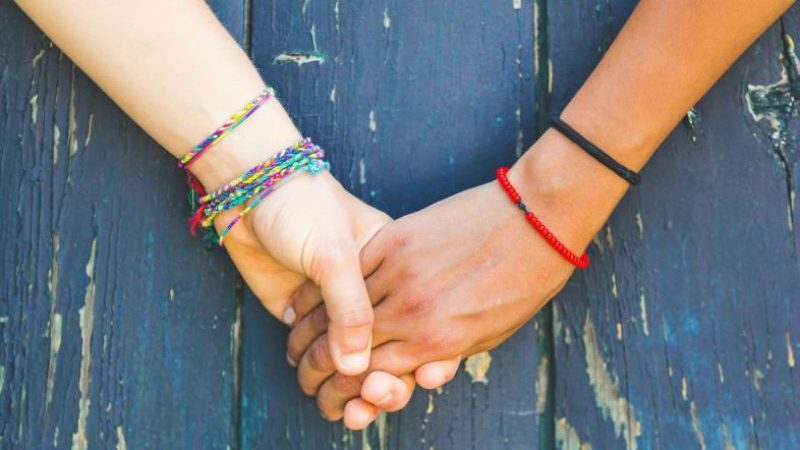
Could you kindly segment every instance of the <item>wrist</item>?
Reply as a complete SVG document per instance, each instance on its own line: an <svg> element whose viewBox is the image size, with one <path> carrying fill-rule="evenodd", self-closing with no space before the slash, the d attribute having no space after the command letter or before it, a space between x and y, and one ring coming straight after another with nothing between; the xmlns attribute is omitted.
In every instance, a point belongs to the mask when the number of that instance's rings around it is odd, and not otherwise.
<svg viewBox="0 0 800 450"><path fill-rule="evenodd" d="M587 154L582 149L554 130L547 130L509 171L509 179L517 189L528 206L573 252L580 253L603 225L628 188L627 183Z"/></svg>
<svg viewBox="0 0 800 450"><path fill-rule="evenodd" d="M214 190L303 138L276 97L266 103L245 122L232 133L191 165L191 171L209 192Z"/></svg>

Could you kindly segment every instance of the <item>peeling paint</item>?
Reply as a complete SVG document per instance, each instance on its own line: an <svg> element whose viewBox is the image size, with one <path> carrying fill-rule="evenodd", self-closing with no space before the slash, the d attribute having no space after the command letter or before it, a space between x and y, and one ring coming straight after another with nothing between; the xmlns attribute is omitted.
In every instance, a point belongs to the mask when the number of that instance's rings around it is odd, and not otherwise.
<svg viewBox="0 0 800 450"><path fill-rule="evenodd" d="M636 216L636 222L640 240L644 239L644 228L643 219L641 213L637 211Z"/></svg>
<svg viewBox="0 0 800 450"><path fill-rule="evenodd" d="M426 410L426 415L431 415L435 410L433 391L428 391L428 402Z"/></svg>
<svg viewBox="0 0 800 450"><path fill-rule="evenodd" d="M794 368L796 363L794 352L790 336L787 331L785 334L786 345L787 357L787 363L790 368Z"/></svg>
<svg viewBox="0 0 800 450"><path fill-rule="evenodd" d="M334 4L334 12L335 26L337 33L340 29L340 9L339 0L336 0Z"/></svg>
<svg viewBox="0 0 800 450"><path fill-rule="evenodd" d="M363 158L359 158L359 183L362 185L366 184L366 168L365 163Z"/></svg>
<svg viewBox="0 0 800 450"><path fill-rule="evenodd" d="M375 427L378 440L378 450L388 450L388 443L387 439L388 435L387 421L385 412L380 412L374 423L370 427ZM363 450L374 450L369 440L370 433L366 432L361 432L361 446Z"/></svg>
<svg viewBox="0 0 800 450"><path fill-rule="evenodd" d="M556 423L556 445L559 450L591 450L592 448L589 442L582 443L575 429L567 422L566 418L559 418Z"/></svg>
<svg viewBox="0 0 800 450"><path fill-rule="evenodd" d="M535 386L536 396L536 412L539 416L546 412L549 387L549 358L543 355L540 359L537 371L537 378Z"/></svg>
<svg viewBox="0 0 800 450"><path fill-rule="evenodd" d="M737 450L737 449L730 440L728 429L726 424L722 424L721 427L723 438L724 446L724 450Z"/></svg>
<svg viewBox="0 0 800 450"><path fill-rule="evenodd" d="M491 366L492 357L488 351L484 351L471 356L465 361L465 370L470 376L472 380L472 383L482 383L487 385L489 381L487 377L487 374Z"/></svg>
<svg viewBox="0 0 800 450"><path fill-rule="evenodd" d="M92 135L94 117L94 113L90 113L88 118L87 133L86 137L84 141L84 147L88 147L91 141Z"/></svg>
<svg viewBox="0 0 800 450"><path fill-rule="evenodd" d="M0 395L2 395L4 389L5 377L5 367L4 365L0 365Z"/></svg>
<svg viewBox="0 0 800 450"><path fill-rule="evenodd" d="M690 413L692 418L692 422L695 435L702 450L706 450L707 446L705 440L699 421L696 410L695 402L693 400L690 404Z"/></svg>
<svg viewBox="0 0 800 450"><path fill-rule="evenodd" d="M38 94L35 94L30 98L29 103L31 106L31 120L34 125L37 123L38 113Z"/></svg>
<svg viewBox="0 0 800 450"><path fill-rule="evenodd" d="M118 426L116 429L117 441L116 450L127 450L127 445L126 440L122 426Z"/></svg>
<svg viewBox="0 0 800 450"><path fill-rule="evenodd" d="M298 51L294 52L286 52L279 55L274 58L274 63L277 64L293 63L299 66L311 63L323 64L326 60L326 56L324 53L317 51L306 52Z"/></svg>
<svg viewBox="0 0 800 450"><path fill-rule="evenodd" d="M563 327L562 322L560 318L559 309L556 304L552 307L553 321L553 334L556 339L560 338Z"/></svg>
<svg viewBox="0 0 800 450"><path fill-rule="evenodd" d="M648 316L646 306L646 300L644 290L644 288L640 286L640 300L639 304L640 308L640 314L642 325L643 332L645 336L649 336L649 329Z"/></svg>
<svg viewBox="0 0 800 450"><path fill-rule="evenodd" d="M374 110L371 110L369 114L369 122L368 126L371 132L375 133L377 130L377 124L375 112Z"/></svg>
<svg viewBox="0 0 800 450"><path fill-rule="evenodd" d="M40 49L40 51L33 57L32 62L32 68L36 68L36 67L38 63L44 55L45 53L45 49Z"/></svg>
<svg viewBox="0 0 800 450"><path fill-rule="evenodd" d="M60 129L58 125L54 125L53 134L53 139L52 156L53 154L52 162L54 166L58 164L58 155L59 157L58 149L60 141L61 134Z"/></svg>
<svg viewBox="0 0 800 450"><path fill-rule="evenodd" d="M309 30L309 32L312 42L312 46L316 54L318 51L318 47L316 31L316 25L314 24L313 23Z"/></svg>
<svg viewBox="0 0 800 450"><path fill-rule="evenodd" d="M721 385L725 383L725 379L723 367L722 367L721 363L717 363L718 375L718 377Z"/></svg>
<svg viewBox="0 0 800 450"><path fill-rule="evenodd" d="M754 388L758 391L762 390L761 389L761 381L765 376L763 372L757 367L754 367L752 374L753 384Z"/></svg>
<svg viewBox="0 0 800 450"><path fill-rule="evenodd" d="M800 59L796 56L794 40L782 30L784 26L781 18L780 24L784 41L783 50L780 55L781 61L781 75L779 80L771 84L762 85L748 84L745 96L745 101L748 112L756 124L766 124L766 130L761 129L767 134L771 141L771 150L773 156L783 172L786 186L788 226L790 231L794 231L794 207L792 197L794 191L792 179L792 171L788 151L788 122L794 117L798 115L797 101L800 94Z"/></svg>
<svg viewBox="0 0 800 450"><path fill-rule="evenodd" d="M388 434L387 416L385 412L381 412L375 421L375 426L377 430L379 446L379 450L387 450L388 448L387 440Z"/></svg>
<svg viewBox="0 0 800 450"><path fill-rule="evenodd" d="M335 103L336 99L336 86L335 86L331 89L329 98L331 103Z"/></svg>
<svg viewBox="0 0 800 450"><path fill-rule="evenodd" d="M622 341L623 339L623 325L619 322L617 322L616 325L616 337L618 341Z"/></svg>
<svg viewBox="0 0 800 450"><path fill-rule="evenodd" d="M389 29L391 27L392 23L391 19L388 12L388 8L387 7L384 11L383 16L383 25L385 29Z"/></svg>
<svg viewBox="0 0 800 450"><path fill-rule="evenodd" d="M174 301L175 299L175 293L174 289L170 288L168 292L168 296L170 301Z"/></svg>
<svg viewBox="0 0 800 450"><path fill-rule="evenodd" d="M696 108L693 107L687 112L686 117L687 124L688 124L690 128L694 129L696 127L699 117L699 113Z"/></svg>
<svg viewBox="0 0 800 450"><path fill-rule="evenodd" d="M617 382L608 371L607 364L603 359L597 341L593 324L588 312L584 323L583 338L588 378L594 392L596 405L600 410L604 419L610 419L613 424L615 435L623 437L628 450L636 450L638 446L638 438L641 434L641 424L637 418L634 406L620 394L620 389Z"/></svg>
<svg viewBox="0 0 800 450"><path fill-rule="evenodd" d="M522 5L522 0L513 0L513 8L518 10L521 9Z"/></svg>
<svg viewBox="0 0 800 450"><path fill-rule="evenodd" d="M72 436L72 450L87 450L88 444L86 433L90 404L89 392L91 361L91 342L94 323L94 307L96 286L95 281L95 268L97 245L97 239L94 238L91 245L90 255L86 267L86 274L89 279L86 289L84 306L79 309L79 321L82 342L80 371L78 385L80 394L79 403L79 408L76 431Z"/></svg>
<svg viewBox="0 0 800 450"><path fill-rule="evenodd" d="M682 377L681 380L681 395L684 401L688 401L688 385L686 377Z"/></svg>
<svg viewBox="0 0 800 450"><path fill-rule="evenodd" d="M614 241L613 234L612 230L610 226L607 226L605 229L606 232L605 237L609 250L613 250L614 246Z"/></svg>
<svg viewBox="0 0 800 450"><path fill-rule="evenodd" d="M47 415L51 404L57 370L57 358L60 350L62 339L62 330L63 318L61 314L56 313L52 317L49 329L50 346L49 349L49 357L46 386L45 407L45 415Z"/></svg>
<svg viewBox="0 0 800 450"><path fill-rule="evenodd" d="M67 143L68 147L68 153L70 157L74 156L78 151L77 129L76 108L76 102L77 94L75 86L75 67L73 64L73 72L70 87L70 93L68 111Z"/></svg>
<svg viewBox="0 0 800 450"><path fill-rule="evenodd" d="M612 285L611 290L612 296L616 299L618 299L618 290L616 276L614 272L612 272L611 277L611 283Z"/></svg>

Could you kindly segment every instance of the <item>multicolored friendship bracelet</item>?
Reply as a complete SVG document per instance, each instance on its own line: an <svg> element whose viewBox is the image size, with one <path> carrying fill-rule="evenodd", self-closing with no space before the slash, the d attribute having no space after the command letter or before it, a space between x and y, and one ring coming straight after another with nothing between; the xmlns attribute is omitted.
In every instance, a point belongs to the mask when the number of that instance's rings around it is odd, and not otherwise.
<svg viewBox="0 0 800 450"><path fill-rule="evenodd" d="M523 202L520 195L513 186L507 177L508 167L499 167L496 172L496 176L498 181L510 199L518 208L524 212L526 219L540 235L544 238L547 243L565 259L579 269L583 269L589 266L590 261L585 252L579 257L567 248L538 218L533 212L531 212Z"/></svg>
<svg viewBox="0 0 800 450"><path fill-rule="evenodd" d="M191 189L189 196L189 201L193 209L196 209L197 198L206 195L205 189L199 181L189 170L189 166L195 162L204 154L250 117L264 104L271 98L275 96L274 90L268 85L260 94L251 100L241 109L235 113L219 127L201 142L193 148L177 162L177 166L186 171L188 182Z"/></svg>
<svg viewBox="0 0 800 450"><path fill-rule="evenodd" d="M206 152L223 139L231 132L243 123L265 103L274 96L274 91L271 87L267 86L260 94L251 100L241 109L235 113L218 128L181 158L177 165L182 169L186 169Z"/></svg>
<svg viewBox="0 0 800 450"><path fill-rule="evenodd" d="M323 160L324 151L312 142L310 138L306 138L247 171L242 175L211 193L198 198L199 205L190 221L190 229L194 235L197 226L207 229L213 240L222 245L225 238L236 223L269 195L277 189L279 183L303 172L315 174L329 168L329 164ZM246 203L248 204L217 236L213 228L214 219L221 213Z"/></svg>

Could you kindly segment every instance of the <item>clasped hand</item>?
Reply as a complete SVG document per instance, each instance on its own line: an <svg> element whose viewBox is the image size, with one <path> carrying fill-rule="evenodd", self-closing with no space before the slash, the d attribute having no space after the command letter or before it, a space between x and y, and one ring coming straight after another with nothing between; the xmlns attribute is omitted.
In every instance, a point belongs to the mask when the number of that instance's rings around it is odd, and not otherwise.
<svg viewBox="0 0 800 450"><path fill-rule="evenodd" d="M416 384L428 389L441 386L452 379L462 358L497 346L513 334L564 286L573 268L546 244L529 226L495 181L470 189L395 221L352 196L328 173L301 177L281 188L226 240L226 247L242 276L267 309L293 328L288 341L287 361L298 368L298 381L305 394L314 395L325 419L344 420L349 429L363 429L382 411L395 411L407 405ZM510 177L516 184L523 185L520 170L512 169ZM575 238L572 245L585 246L588 238ZM539 204L546 206L550 199L539 197ZM556 220L556 211L542 220ZM227 219L223 216L217 225L223 226Z"/></svg>

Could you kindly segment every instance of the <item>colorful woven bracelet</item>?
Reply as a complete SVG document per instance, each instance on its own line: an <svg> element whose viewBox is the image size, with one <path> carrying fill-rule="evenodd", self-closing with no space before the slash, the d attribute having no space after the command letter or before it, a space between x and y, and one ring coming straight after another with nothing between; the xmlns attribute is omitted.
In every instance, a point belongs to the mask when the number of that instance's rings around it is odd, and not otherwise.
<svg viewBox="0 0 800 450"><path fill-rule="evenodd" d="M218 128L181 158L177 165L182 169L186 169L203 155L207 151L226 137L231 132L253 115L261 106L274 96L274 91L271 87L267 86L260 94L251 100L241 109L235 113Z"/></svg>
<svg viewBox="0 0 800 450"><path fill-rule="evenodd" d="M178 161L177 165L186 171L188 183L191 189L189 196L189 201L193 209L197 207L197 198L206 195L205 189L202 185L189 170L189 166L198 160L209 150L250 117L264 104L271 98L275 96L274 90L268 85L260 94L251 100L241 109L235 113L218 128L202 141L194 147Z"/></svg>
<svg viewBox="0 0 800 450"><path fill-rule="evenodd" d="M315 174L330 167L323 159L325 152L306 137L301 141L247 171L247 172L213 192L198 199L199 206L190 220L193 235L198 226L206 229L212 240L222 245L225 238L236 223L269 195L276 190L280 183L303 172ZM247 204L227 226L217 236L213 227L214 220L219 214L245 204Z"/></svg>
<svg viewBox="0 0 800 450"><path fill-rule="evenodd" d="M579 269L587 268L590 262L588 256L584 252L580 257L568 249L538 218L533 212L531 212L523 202L520 195L513 186L507 177L508 167L499 167L496 172L497 180L513 203L524 212L526 219L540 235L544 238L547 243L565 259Z"/></svg>

